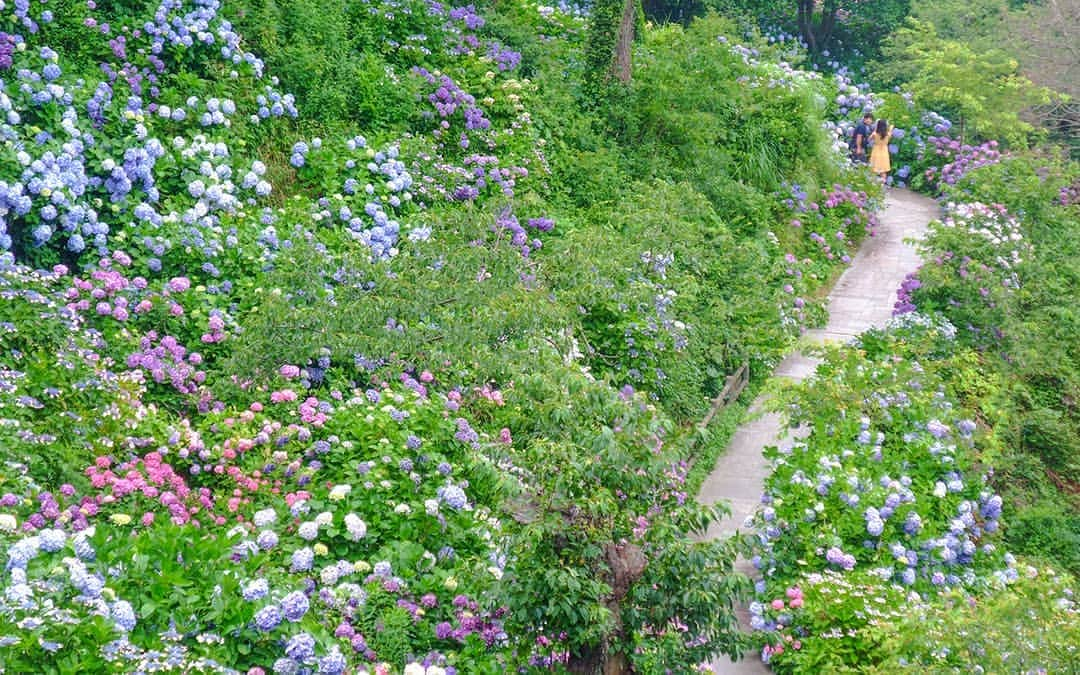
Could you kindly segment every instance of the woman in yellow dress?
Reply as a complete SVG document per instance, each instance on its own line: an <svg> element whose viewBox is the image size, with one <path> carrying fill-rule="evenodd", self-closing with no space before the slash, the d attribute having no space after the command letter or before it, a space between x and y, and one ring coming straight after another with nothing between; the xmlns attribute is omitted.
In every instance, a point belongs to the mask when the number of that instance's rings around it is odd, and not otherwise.
<svg viewBox="0 0 1080 675"><path fill-rule="evenodd" d="M880 119L877 123L875 132L869 137L873 144L869 163L872 172L880 176L884 185L887 175L891 169L891 163L889 145L893 131L893 127L887 124L886 120Z"/></svg>

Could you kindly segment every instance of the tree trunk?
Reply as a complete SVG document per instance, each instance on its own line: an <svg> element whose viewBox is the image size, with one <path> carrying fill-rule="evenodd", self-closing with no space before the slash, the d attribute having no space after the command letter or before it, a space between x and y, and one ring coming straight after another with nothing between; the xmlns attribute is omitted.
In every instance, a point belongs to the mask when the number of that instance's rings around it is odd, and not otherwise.
<svg viewBox="0 0 1080 675"><path fill-rule="evenodd" d="M632 586L644 574L647 564L644 552L640 546L630 543L611 543L605 546L605 558L608 568L607 581L611 586L611 594L604 602L613 617L613 629L606 641L596 646L590 647L571 657L566 669L577 675L630 675L633 671L626 655L620 652L613 651L608 647L615 642L625 643L625 629L622 618L622 602Z"/></svg>
<svg viewBox="0 0 1080 675"><path fill-rule="evenodd" d="M635 30L635 8L637 4L636 0L625 0L617 38L614 67L616 77L624 84L629 84L632 74L632 46Z"/></svg>
<svg viewBox="0 0 1080 675"><path fill-rule="evenodd" d="M623 641L625 637L625 629L622 619L622 601L628 593L631 587L644 573L647 563L643 550L636 544L624 543L626 544L609 544L605 552L611 575L612 595L606 604L612 612L615 622L613 636ZM605 655L603 675L626 675L632 672L629 661L624 653L608 651Z"/></svg>
<svg viewBox="0 0 1080 675"><path fill-rule="evenodd" d="M813 25L814 0L799 0L798 5L798 27L810 53L817 53L816 42Z"/></svg>
<svg viewBox="0 0 1080 675"><path fill-rule="evenodd" d="M826 2L817 34L817 45L823 50L828 48L835 25L839 7L834 0L830 2Z"/></svg>

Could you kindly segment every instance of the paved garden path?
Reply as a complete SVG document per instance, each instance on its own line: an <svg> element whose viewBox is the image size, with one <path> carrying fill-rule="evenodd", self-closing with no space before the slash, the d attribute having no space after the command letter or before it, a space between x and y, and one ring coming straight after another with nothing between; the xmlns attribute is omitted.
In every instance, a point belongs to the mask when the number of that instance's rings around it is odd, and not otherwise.
<svg viewBox="0 0 1080 675"><path fill-rule="evenodd" d="M904 240L921 238L928 222L939 215L937 202L904 190L890 188L876 235L865 240L849 267L838 280L828 299L829 320L826 327L807 332L807 340L819 342L833 341L844 342L872 327L884 325L890 317L896 298L896 291L907 274L917 269L921 262L914 248ZM744 522L754 511L759 501L769 468L761 453L765 446L793 443L790 437L781 438L781 419L777 413L760 414L764 401L764 394L752 404L748 420L736 430L727 449L703 484L698 498L702 503L729 502L733 515L711 526L707 536L711 538L729 536L741 528L745 532ZM798 381L813 373L819 360L794 352L774 370L774 377ZM764 673L770 672L755 653L734 664L724 656L713 665L714 672L721 675ZM751 575L754 571L747 561L738 560L736 568ZM744 627L748 627L748 613L743 609L740 614Z"/></svg>

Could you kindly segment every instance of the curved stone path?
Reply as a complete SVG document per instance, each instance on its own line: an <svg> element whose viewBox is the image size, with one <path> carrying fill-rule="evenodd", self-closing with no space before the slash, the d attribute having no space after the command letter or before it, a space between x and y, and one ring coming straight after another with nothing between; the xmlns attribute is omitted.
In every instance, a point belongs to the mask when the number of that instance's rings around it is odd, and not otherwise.
<svg viewBox="0 0 1080 675"><path fill-rule="evenodd" d="M866 239L828 297L829 320L825 328L808 331L806 338L813 342L844 342L870 328L883 326L890 317L896 298L896 291L907 274L917 269L921 262L913 246L904 240L921 238L928 223L939 216L939 206L932 200L901 189L890 189L885 201L885 210L879 214L879 226L875 236ZM748 415L750 419L736 430L727 449L703 484L698 499L707 504L725 501L731 505L732 515L712 525L707 534L708 539L733 535L758 506L769 467L761 452L766 446L792 443L791 437L781 438L781 419L778 413L760 414L765 395L753 402ZM774 370L774 377L799 381L813 373L819 360L794 352ZM721 675L765 673L770 672L756 654L751 654L735 664L724 656L713 664L714 672ZM751 575L755 572L746 560L738 560L736 569ZM744 607L739 619L747 630L749 617Z"/></svg>

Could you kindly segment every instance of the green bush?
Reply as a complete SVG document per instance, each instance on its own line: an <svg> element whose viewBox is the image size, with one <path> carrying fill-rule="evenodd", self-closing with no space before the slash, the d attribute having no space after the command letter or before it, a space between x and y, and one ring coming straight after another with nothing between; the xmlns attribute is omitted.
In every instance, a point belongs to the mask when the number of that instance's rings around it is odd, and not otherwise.
<svg viewBox="0 0 1080 675"><path fill-rule="evenodd" d="M1006 541L1011 550L1029 557L1044 560L1075 575L1080 571L1080 514L1059 503L1047 503L1020 510L1011 519L1006 530Z"/></svg>
<svg viewBox="0 0 1080 675"><path fill-rule="evenodd" d="M825 89L823 83L804 73L767 63L749 65L732 45L736 31L731 23L714 15L695 21L687 30L671 25L648 33L627 106L613 116L625 144L651 150L640 158L657 175L699 181L721 172L749 186L768 193L778 188L783 180L804 170L828 175L831 166L821 128Z"/></svg>
<svg viewBox="0 0 1080 675"><path fill-rule="evenodd" d="M910 669L926 669L934 673L1074 672L1078 661L1077 646L1080 642L1080 610L1074 597L1075 579L1051 570L1025 566L1019 579L988 594L971 597L961 593L945 594L907 614L891 634L882 651L888 658L872 672L885 674Z"/></svg>

